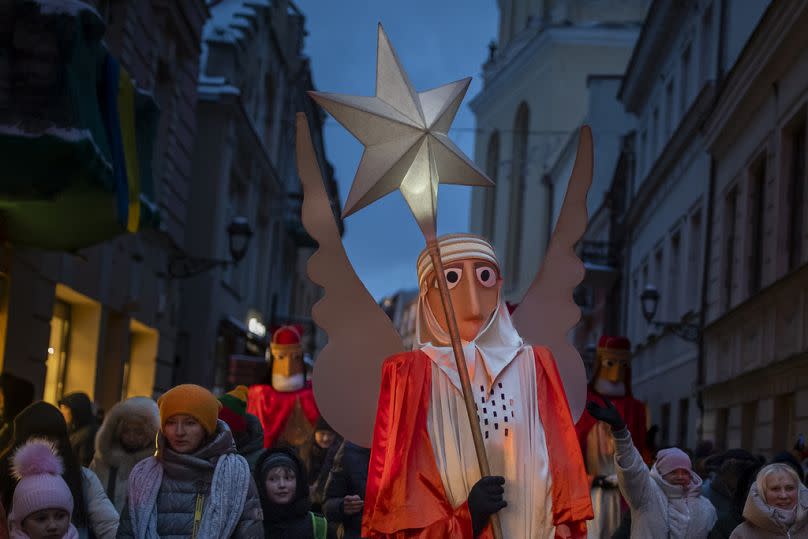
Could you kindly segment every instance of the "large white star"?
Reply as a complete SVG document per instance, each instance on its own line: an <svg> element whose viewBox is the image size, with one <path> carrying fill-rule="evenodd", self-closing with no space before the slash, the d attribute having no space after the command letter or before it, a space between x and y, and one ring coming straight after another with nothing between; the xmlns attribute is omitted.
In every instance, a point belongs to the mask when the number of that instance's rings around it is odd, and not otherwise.
<svg viewBox="0 0 808 539"><path fill-rule="evenodd" d="M435 236L438 182L466 185L492 186L493 182L448 138L448 131L471 81L467 78L424 92L415 92L380 23L378 29L376 96L371 97L309 92L311 97L359 140L365 147L342 216L348 216L395 190L400 190L427 238Z"/></svg>

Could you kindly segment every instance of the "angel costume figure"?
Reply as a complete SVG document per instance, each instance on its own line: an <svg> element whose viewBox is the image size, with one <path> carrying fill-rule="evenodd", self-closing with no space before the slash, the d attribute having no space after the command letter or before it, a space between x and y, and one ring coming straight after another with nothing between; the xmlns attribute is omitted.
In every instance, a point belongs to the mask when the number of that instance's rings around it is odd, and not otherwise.
<svg viewBox="0 0 808 539"><path fill-rule="evenodd" d="M556 525L568 528L572 538L585 536L585 520L591 518L588 485L564 389L551 351L544 347L527 345L516 331L500 294L500 267L492 246L481 237L458 233L438 239L456 315L492 474L504 477L507 506L499 512L505 538L551 538ZM416 351L396 355L385 361L369 470L363 529L365 537L472 537L472 515L467 498L480 477L473 442L431 260L425 250L418 260L419 290Z"/></svg>
<svg viewBox="0 0 808 539"><path fill-rule="evenodd" d="M248 391L248 412L259 418L264 432L264 447L269 448L279 444L287 444L299 448L309 439L320 416L314 397L311 383L306 380L301 339L302 335L302 327L295 325L287 325L279 328L273 333L270 345L271 358L268 368L269 383L252 385Z"/></svg>
<svg viewBox="0 0 808 539"><path fill-rule="evenodd" d="M609 425L593 418L588 412L584 412L576 427L589 476L592 482L591 494L595 517L588 527L588 538L593 539L610 539L621 522L621 509L626 509L618 489L614 454L615 448ZM629 428L636 448L647 459L645 447L646 421L645 405L631 395L630 342L626 337L604 335L600 338L596 351L596 359L592 380L588 388L587 400L603 404L602 397L606 396L614 405Z"/></svg>

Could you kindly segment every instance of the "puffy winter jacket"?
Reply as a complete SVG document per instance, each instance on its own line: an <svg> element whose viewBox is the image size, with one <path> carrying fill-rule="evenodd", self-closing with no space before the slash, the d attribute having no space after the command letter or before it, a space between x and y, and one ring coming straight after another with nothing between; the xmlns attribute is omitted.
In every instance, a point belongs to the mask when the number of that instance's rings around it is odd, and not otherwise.
<svg viewBox="0 0 808 539"><path fill-rule="evenodd" d="M154 439L159 429L159 408L154 400L144 397L134 397L118 403L107 413L95 439L95 454L90 467L97 475L104 489L118 512L122 512L126 501L127 483L130 471L138 462L154 454ZM121 446L119 435L120 423L125 420L141 419L151 432L152 443L143 450L130 453Z"/></svg>
<svg viewBox="0 0 808 539"><path fill-rule="evenodd" d="M615 455L619 488L631 510L631 539L663 538L668 539L706 539L716 520L716 510L707 499L695 493L696 489L700 489L701 481L696 475L692 474L695 483L687 495L676 494L680 490L665 482L656 471L650 471L634 446L629 431L625 429L615 434Z"/></svg>
<svg viewBox="0 0 808 539"><path fill-rule="evenodd" d="M87 468L82 468L82 486L89 526L97 539L115 539L119 523L119 514L107 496L98 478L93 471Z"/></svg>
<svg viewBox="0 0 808 539"><path fill-rule="evenodd" d="M221 419L212 437L198 450L191 454L180 454L171 450L162 434L158 434L156 459L163 465L163 477L157 497L157 532L161 539L186 539L192 536L195 509L198 495L202 494L206 499L209 495L214 471L220 457L228 453L235 453L236 449L231 432ZM239 523L231 537L237 539L259 539L264 537L261 505L254 481L250 477L247 495ZM134 538L127 502L124 508L117 538Z"/></svg>
<svg viewBox="0 0 808 539"><path fill-rule="evenodd" d="M796 508L796 519L793 525L788 529L775 519L773 509L765 502L758 489L757 484L753 484L751 488L744 508L743 515L745 522L739 525L733 532L729 539L808 539L808 489L803 485L799 485L798 501Z"/></svg>
<svg viewBox="0 0 808 539"><path fill-rule="evenodd" d="M345 539L359 539L361 534L362 512L355 515L345 515L343 511L343 498L348 495L359 495L364 501L366 490L370 450L345 441L340 448L335 457L326 487L326 500L323 506L323 510L329 522L341 523Z"/></svg>

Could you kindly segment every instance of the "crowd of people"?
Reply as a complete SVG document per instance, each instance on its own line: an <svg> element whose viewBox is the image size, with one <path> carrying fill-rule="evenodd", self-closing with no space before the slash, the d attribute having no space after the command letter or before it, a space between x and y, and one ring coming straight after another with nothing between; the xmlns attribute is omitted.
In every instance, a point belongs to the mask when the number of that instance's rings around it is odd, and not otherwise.
<svg viewBox="0 0 808 539"><path fill-rule="evenodd" d="M114 405L100 421L87 394L66 394L57 407L42 401L33 402L33 386L5 372L0 377L2 413L0 464L0 538L147 538L170 537L217 538L360 538L370 450L343 440L321 419L304 447L264 447L261 425L247 410L247 388L241 386L218 398L205 388L188 384L174 387L156 400L136 396ZM793 451L782 453L769 462L742 449L702 455L696 460L677 447L658 450L651 468L635 446L621 414L607 398L602 405L590 401L587 412L610 428L614 444L616 477L594 479L601 484L613 483L627 505L623 521L613 537L735 539L760 538L808 538L808 488L804 485L805 471Z"/></svg>
<svg viewBox="0 0 808 539"><path fill-rule="evenodd" d="M88 395L77 393L67 395L56 405L33 400L33 386L7 373L0 374L0 399L3 421L0 431L5 444L0 453L0 538L156 538L160 537L318 539L360 536L363 479L367 476L368 451L345 443L323 419L315 426L310 442L299 448L281 446L265 449L261 423L247 411L247 387L241 386L218 398L205 388L189 384L176 386L156 400L136 396L117 403L100 420ZM18 391L23 384L31 391Z"/></svg>

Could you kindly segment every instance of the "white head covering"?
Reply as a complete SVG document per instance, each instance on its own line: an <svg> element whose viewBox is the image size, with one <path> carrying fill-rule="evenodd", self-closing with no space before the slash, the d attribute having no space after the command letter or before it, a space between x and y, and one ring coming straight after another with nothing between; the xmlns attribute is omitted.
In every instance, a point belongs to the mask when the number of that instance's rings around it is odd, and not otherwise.
<svg viewBox="0 0 808 539"><path fill-rule="evenodd" d="M463 344L464 355L472 379L476 365L477 351L482 359L489 378L489 384L493 384L497 377L516 356L524 344L522 339L513 326L508 310L501 297L498 297L498 306L489 320L473 341ZM428 355L432 360L449 378L456 387L460 389L459 377L448 333L439 324L426 299L429 288L426 277L433 272L431 260L425 249L419 257L418 265L419 291L416 325L416 347ZM445 264L473 258L486 260L494 264L499 272L500 266L493 248L484 238L470 234L452 234L438 237L441 259Z"/></svg>

